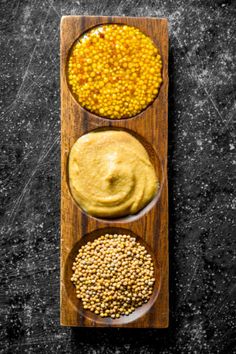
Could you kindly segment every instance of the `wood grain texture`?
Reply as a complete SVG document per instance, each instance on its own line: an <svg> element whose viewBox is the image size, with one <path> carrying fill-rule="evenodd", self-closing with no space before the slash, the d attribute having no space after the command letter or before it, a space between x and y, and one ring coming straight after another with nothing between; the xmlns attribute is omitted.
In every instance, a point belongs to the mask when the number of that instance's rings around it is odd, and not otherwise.
<svg viewBox="0 0 236 354"><path fill-rule="evenodd" d="M168 327L169 316L168 261L168 196L167 163L168 115L168 28L166 19L148 18L73 16L66 16L61 19L61 152L61 281L60 298L61 324L68 326L101 327L131 327L164 328ZM163 60L163 82L157 99L144 111L134 118L118 120L111 120L98 117L84 110L75 100L68 87L66 77L66 65L69 51L75 40L84 32L94 26L106 23L121 23L135 26L151 37L159 49ZM68 184L68 158L71 147L80 136L92 130L106 127L127 129L137 136L146 147L160 177L162 183L160 193L150 206L133 218L126 218L114 221L100 220L89 216L78 207L71 196ZM74 289L70 279L72 273L71 266L80 245L104 233L105 232L127 232L138 236L141 242L145 243L153 255L156 265L156 283L153 295L149 302L130 315L116 320L108 319L102 319L88 311L83 310L80 301L76 299Z"/></svg>

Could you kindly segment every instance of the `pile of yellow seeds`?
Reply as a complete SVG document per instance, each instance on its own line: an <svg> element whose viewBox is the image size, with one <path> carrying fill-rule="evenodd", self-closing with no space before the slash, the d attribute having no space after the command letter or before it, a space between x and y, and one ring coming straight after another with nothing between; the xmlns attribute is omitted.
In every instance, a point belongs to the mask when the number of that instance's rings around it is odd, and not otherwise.
<svg viewBox="0 0 236 354"><path fill-rule="evenodd" d="M154 265L151 256L143 246L133 237L129 235L108 234L101 236L93 242L89 242L84 246L81 247L73 265L72 269L74 273L71 279L76 288L76 294L78 298L82 300L83 308L89 310L102 317L110 317L114 319L118 318L122 315L128 315L133 312L136 308L142 305L148 301L152 294L155 282L154 273Z"/></svg>
<svg viewBox="0 0 236 354"><path fill-rule="evenodd" d="M149 105L157 95L162 81L161 73L162 67L162 61L158 50L151 39L135 27L124 25L111 24L109 25L101 25L89 31L76 42L71 51L68 64L68 81L71 89L79 103L88 110L100 116L113 119L127 118L134 116L139 113Z"/></svg>

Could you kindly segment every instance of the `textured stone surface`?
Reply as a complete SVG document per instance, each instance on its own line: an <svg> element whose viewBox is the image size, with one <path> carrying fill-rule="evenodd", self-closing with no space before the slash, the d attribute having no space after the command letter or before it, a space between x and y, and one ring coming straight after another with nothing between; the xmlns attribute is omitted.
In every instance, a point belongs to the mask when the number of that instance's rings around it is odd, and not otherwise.
<svg viewBox="0 0 236 354"><path fill-rule="evenodd" d="M1 73L0 88L1 131L0 186L1 249L0 266L1 281L0 286L0 353L87 353L236 353L235 310L236 286L234 281L236 236L235 219L236 209L235 180L236 153L235 106L235 1L211 0L189 1L180 0L166 1L105 0L99 1L55 1L51 0L13 1L1 0L0 46ZM59 26L61 14L90 14L144 16L166 16L170 21L169 167L170 207L170 245L171 301L170 328L165 330L73 329L59 327L59 257L60 169L59 54Z"/></svg>

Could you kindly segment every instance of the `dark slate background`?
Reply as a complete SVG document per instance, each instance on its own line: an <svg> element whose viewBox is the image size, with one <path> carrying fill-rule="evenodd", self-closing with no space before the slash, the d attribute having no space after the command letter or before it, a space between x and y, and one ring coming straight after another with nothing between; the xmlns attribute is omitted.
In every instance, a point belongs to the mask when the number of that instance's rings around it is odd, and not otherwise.
<svg viewBox="0 0 236 354"><path fill-rule="evenodd" d="M188 1L180 0L162 1L108 0L94 1L90 0L64 1L43 0L38 1L0 0L0 51L0 108L1 112L0 207L1 228L0 249L0 303L0 353L146 353L236 353L235 310L236 286L234 281L236 232L235 223L236 207L235 180L236 171L235 88L235 51L236 47L235 26L236 10L235 1L211 0ZM148 16L166 16L169 20L170 41L169 150L170 228L170 281L171 297L170 328L166 330L72 329L59 327L59 257L60 167L59 48L59 26L61 16L69 14Z"/></svg>

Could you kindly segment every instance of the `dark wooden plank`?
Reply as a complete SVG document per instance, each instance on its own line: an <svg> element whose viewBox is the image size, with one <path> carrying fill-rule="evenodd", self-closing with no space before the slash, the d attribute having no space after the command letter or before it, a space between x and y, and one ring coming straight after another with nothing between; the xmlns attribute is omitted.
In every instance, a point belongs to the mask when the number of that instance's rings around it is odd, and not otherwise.
<svg viewBox="0 0 236 354"><path fill-rule="evenodd" d="M61 306L61 324L69 326L128 327L141 327L164 328L168 327L169 312L168 265L168 199L167 166L168 111L168 33L167 20L154 18L73 16L72 16L62 17L61 26ZM157 99L143 112L131 119L115 120L103 119L89 113L79 106L68 89L66 78L66 64L68 53L73 43L83 32L96 25L106 23L122 23L135 26L153 39L160 51L163 62L163 82ZM140 213L136 216L122 220L110 221L97 220L83 213L73 200L68 187L68 176L67 165L69 152L75 141L82 135L96 128L109 126L122 128L130 130L132 134L137 134L139 139L146 147L162 181L160 195L149 210ZM70 279L72 272L71 267L76 253L80 244L103 233L104 229L119 232L125 229L141 238L150 249L157 265L155 290L153 296L147 304L138 309L132 314L116 320L102 319L88 311L84 311L80 303L76 298L74 289Z"/></svg>

